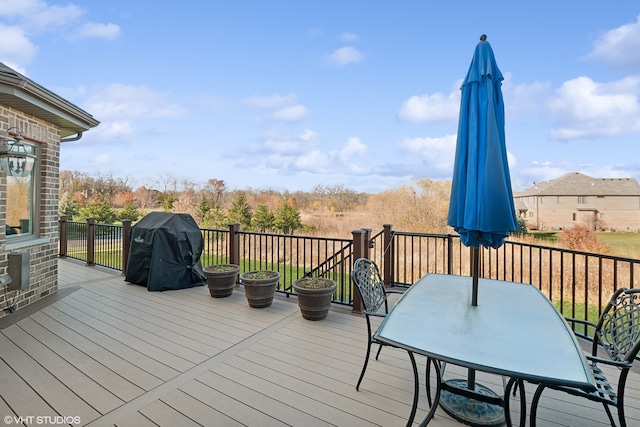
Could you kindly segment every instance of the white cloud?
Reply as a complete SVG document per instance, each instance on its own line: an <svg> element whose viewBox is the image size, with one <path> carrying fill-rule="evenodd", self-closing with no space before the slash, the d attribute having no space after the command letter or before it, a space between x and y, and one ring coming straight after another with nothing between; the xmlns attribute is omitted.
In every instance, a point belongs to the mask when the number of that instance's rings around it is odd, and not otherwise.
<svg viewBox="0 0 640 427"><path fill-rule="evenodd" d="M182 117L185 113L184 108L172 103L167 98L167 94L155 92L144 86L133 86L115 83L107 86L92 93L87 102L86 109L91 112L98 120L142 120L169 117Z"/></svg>
<svg viewBox="0 0 640 427"><path fill-rule="evenodd" d="M368 147L361 142L360 138L356 137L350 137L347 142L337 153L337 159L340 162L335 162L335 165L343 165L339 168L342 172L347 171L352 174L364 174L371 171L371 166L370 159L364 158L363 154L364 154L368 151Z"/></svg>
<svg viewBox="0 0 640 427"><path fill-rule="evenodd" d="M328 172L332 169L330 161L325 153L317 149L315 149L296 158L292 166L299 171L306 171L316 173Z"/></svg>
<svg viewBox="0 0 640 427"><path fill-rule="evenodd" d="M297 95L293 94L283 95L279 94L275 94L270 96L251 96L246 98L243 103L247 106L252 108L269 109L274 109L295 104L297 100Z"/></svg>
<svg viewBox="0 0 640 427"><path fill-rule="evenodd" d="M354 33L345 32L341 34L340 38L344 41L355 41L359 40L359 36L358 35Z"/></svg>
<svg viewBox="0 0 640 427"><path fill-rule="evenodd" d="M0 57L5 65L15 69L23 74L24 72L21 66L30 63L37 53L38 49L29 39L21 28L13 26L7 26L0 24Z"/></svg>
<svg viewBox="0 0 640 427"><path fill-rule="evenodd" d="M30 63L38 50L32 39L35 35L53 33L57 35L61 33L69 39L90 37L97 38L113 39L120 34L120 29L115 23L104 24L91 22L82 24L82 19L86 12L80 7L73 4L63 5L50 5L40 0L1 0L0 5L0 17L6 24L0 24L0 56L5 64L23 73L24 66Z"/></svg>
<svg viewBox="0 0 640 427"><path fill-rule="evenodd" d="M250 108L254 108L274 110L265 118L270 121L295 122L302 120L308 117L309 113L308 109L302 104L296 104L298 96L292 93L287 95L276 94L269 96L251 96L244 99L243 104Z"/></svg>
<svg viewBox="0 0 640 427"><path fill-rule="evenodd" d="M57 5L49 5L45 2L40 0L3 0L0 4L0 15L16 21L21 25L33 31L37 31L42 32L65 27L75 22L85 14L84 10L78 6L71 4L63 6Z"/></svg>
<svg viewBox="0 0 640 427"><path fill-rule="evenodd" d="M102 153L95 155L93 159L93 163L96 165L110 165L112 162L112 158L110 154L106 153Z"/></svg>
<svg viewBox="0 0 640 427"><path fill-rule="evenodd" d="M88 135L86 139L100 143L107 142L111 145L115 142L128 140L135 141L143 133L157 133L158 131L146 127L151 123L154 127L153 119L172 118L179 118L184 116L186 112L182 107L169 101L167 94L155 92L143 86L131 86L120 84L113 84L97 89L90 89L82 88L78 93L88 92L88 97L82 107L91 112L94 117L102 123ZM168 131L162 131L165 135Z"/></svg>
<svg viewBox="0 0 640 427"><path fill-rule="evenodd" d="M91 22L82 25L79 30L77 36L82 39L91 38L113 39L118 37L121 33L118 25L110 23L106 24Z"/></svg>
<svg viewBox="0 0 640 427"><path fill-rule="evenodd" d="M303 105L298 104L293 106L285 107L276 111L269 115L269 119L273 121L293 122L302 120L308 117L309 113L308 109Z"/></svg>
<svg viewBox="0 0 640 427"><path fill-rule="evenodd" d="M265 133L263 140L260 144L255 144L243 150L235 150L232 155L236 158L242 159L243 163L249 162L254 169L273 169L285 174L301 172L312 174L340 174L347 173L361 175L371 172L371 159L366 159L361 155L369 149L358 137L350 137L344 145L337 150L319 146L321 141L318 133L308 128L299 133L291 133L274 130ZM248 161L242 154L247 152L251 153Z"/></svg>
<svg viewBox="0 0 640 427"><path fill-rule="evenodd" d="M545 82L535 81L530 83L514 84L509 72L503 74L505 78L503 82L502 89L506 111L509 113L519 114L544 113L547 106L547 101L552 94L550 82Z"/></svg>
<svg viewBox="0 0 640 427"><path fill-rule="evenodd" d="M455 154L457 135L453 134L438 138L427 137L406 139L399 144L399 148L410 153L415 153L421 156L427 162L427 166L430 170L430 174L433 176L440 172L447 172L450 174L453 170L453 166Z"/></svg>
<svg viewBox="0 0 640 427"><path fill-rule="evenodd" d="M331 53L327 58L327 63L332 66L341 67L354 63L358 63L362 61L364 57L364 55L353 47L347 46L338 49Z"/></svg>
<svg viewBox="0 0 640 427"><path fill-rule="evenodd" d="M360 138L356 137L350 137L348 140L346 145L340 150L338 155L341 161L346 164L353 163L355 155L366 153L368 147L361 142Z"/></svg>
<svg viewBox="0 0 640 427"><path fill-rule="evenodd" d="M617 68L630 69L637 71L640 64L640 16L638 16L635 23L626 24L602 34L594 43L593 49L586 57L587 59L601 61Z"/></svg>
<svg viewBox="0 0 640 427"><path fill-rule="evenodd" d="M403 102L397 115L399 120L410 122L435 122L453 120L457 120L459 114L460 102L460 92L456 91L446 96L441 93L429 94L414 96Z"/></svg>
<svg viewBox="0 0 640 427"><path fill-rule="evenodd" d="M569 139L588 138L618 135L640 131L640 77L628 77L612 83L598 83L585 76L564 82L556 92L556 96L549 101L550 112L556 118L556 122L551 131L551 137L555 139Z"/></svg>
<svg viewBox="0 0 640 427"><path fill-rule="evenodd" d="M90 136L99 141L117 141L132 137L136 134L136 126L128 121L122 120L115 120L113 121L107 121L101 124L93 130L91 131Z"/></svg>
<svg viewBox="0 0 640 427"><path fill-rule="evenodd" d="M311 129L306 129L297 134L293 134L276 130L272 130L263 134L262 145L254 145L250 147L250 151L255 154L263 154L267 155L276 153L284 156L297 155L311 151L315 148L319 140L319 134Z"/></svg>

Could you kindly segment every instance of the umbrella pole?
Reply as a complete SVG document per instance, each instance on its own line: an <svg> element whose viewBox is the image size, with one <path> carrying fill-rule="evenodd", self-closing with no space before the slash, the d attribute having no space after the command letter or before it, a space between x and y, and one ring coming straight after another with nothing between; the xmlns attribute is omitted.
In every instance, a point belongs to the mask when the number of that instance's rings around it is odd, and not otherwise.
<svg viewBox="0 0 640 427"><path fill-rule="evenodd" d="M471 267L472 273L472 306L478 306L478 292L479 270L479 249L471 245L471 255L472 263ZM467 387L471 390L475 390L475 369L469 369L468 372Z"/></svg>
<svg viewBox="0 0 640 427"><path fill-rule="evenodd" d="M471 265L472 273L472 306L478 306L478 291L479 269L479 248L471 246L471 250L472 266Z"/></svg>

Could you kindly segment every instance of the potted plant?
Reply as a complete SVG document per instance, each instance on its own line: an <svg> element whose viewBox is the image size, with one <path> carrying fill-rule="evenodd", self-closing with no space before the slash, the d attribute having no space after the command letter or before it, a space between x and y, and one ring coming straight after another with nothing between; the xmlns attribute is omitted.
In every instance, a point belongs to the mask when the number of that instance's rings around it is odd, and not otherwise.
<svg viewBox="0 0 640 427"><path fill-rule="evenodd" d="M263 308L271 305L275 294L276 287L280 278L280 273L272 270L256 270L243 273L240 274L240 282L244 285L246 297L250 307L259 308Z"/></svg>
<svg viewBox="0 0 640 427"><path fill-rule="evenodd" d="M205 267L203 271L207 279L207 284L212 297L217 298L227 297L231 295L236 284L239 271L239 265L233 264L218 264Z"/></svg>
<svg viewBox="0 0 640 427"><path fill-rule="evenodd" d="M331 307L332 297L337 287L337 283L331 279L319 277L305 277L294 281L293 287L298 297L298 304L304 319L311 320L321 320L326 318Z"/></svg>

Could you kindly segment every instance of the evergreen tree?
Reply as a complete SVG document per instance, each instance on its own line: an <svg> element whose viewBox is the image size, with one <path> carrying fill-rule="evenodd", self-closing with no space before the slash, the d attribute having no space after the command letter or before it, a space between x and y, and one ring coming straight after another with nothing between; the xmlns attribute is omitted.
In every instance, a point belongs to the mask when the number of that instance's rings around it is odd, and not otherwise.
<svg viewBox="0 0 640 427"><path fill-rule="evenodd" d="M274 216L269 209L265 204L260 204L256 209L252 218L251 223L253 229L263 233L268 230L273 229L274 225Z"/></svg>
<svg viewBox="0 0 640 427"><path fill-rule="evenodd" d="M215 229L226 229L228 223L229 223L224 212L220 207L216 206L216 207L210 209L205 215L201 225L202 228Z"/></svg>
<svg viewBox="0 0 640 427"><path fill-rule="evenodd" d="M137 221L141 216L140 212L132 202L128 202L118 214L118 219L122 221L123 220L130 220L133 222Z"/></svg>
<svg viewBox="0 0 640 427"><path fill-rule="evenodd" d="M109 201L101 194L96 194L88 205L80 209L79 215L81 222L89 218L94 218L98 223L113 224L117 219L117 214L111 206Z"/></svg>
<svg viewBox="0 0 640 427"><path fill-rule="evenodd" d="M293 234L294 231L302 227L300 219L300 213L297 207L295 199L289 198L287 201L283 201L278 208L275 214L273 227L283 232L283 234Z"/></svg>
<svg viewBox="0 0 640 427"><path fill-rule="evenodd" d="M233 201L228 213L228 220L231 222L235 222L240 224L240 229L249 229L251 226L251 222L252 214L251 209L247 201L245 192L238 192L238 193Z"/></svg>
<svg viewBox="0 0 640 427"><path fill-rule="evenodd" d="M174 195L171 193L167 192L163 192L158 194L157 199L158 201L162 206L165 212L171 212L174 204L176 200Z"/></svg>
<svg viewBox="0 0 640 427"><path fill-rule="evenodd" d="M206 197L203 196L200 201L200 202L196 211L197 219L197 223L202 223L207 214L211 209L207 200Z"/></svg>
<svg viewBox="0 0 640 427"><path fill-rule="evenodd" d="M79 213L79 204L68 192L64 192L60 197L59 203L58 212L60 216L65 215L69 216L71 218L76 217Z"/></svg>

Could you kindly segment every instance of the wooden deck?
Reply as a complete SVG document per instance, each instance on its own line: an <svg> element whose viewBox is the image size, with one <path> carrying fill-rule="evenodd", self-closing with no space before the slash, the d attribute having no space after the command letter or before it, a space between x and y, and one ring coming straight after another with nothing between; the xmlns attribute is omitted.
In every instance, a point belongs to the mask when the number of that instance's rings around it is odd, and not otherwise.
<svg viewBox="0 0 640 427"><path fill-rule="evenodd" d="M62 418L72 425L139 427L144 426L404 426L410 410L413 382L407 353L385 347L378 361L372 359L359 392L355 388L366 346L366 320L341 307L334 307L326 320L314 323L301 318L295 298L277 297L271 308L250 309L240 287L228 298L212 299L205 287L163 292L148 292L144 287L126 283L121 275L61 259L59 279L60 291L42 304L19 311L0 320L0 411L5 425L18 425L20 416L25 425L46 425L41 417L49 416L57 426ZM539 426L608 426L606 415L599 405L548 390L541 401ZM627 387L628 425L640 425L640 371L634 371ZM430 426L461 426L439 409ZM478 380L500 392L501 378L478 374ZM447 376L466 376L465 371L448 365ZM528 385L529 400L534 387Z"/></svg>

